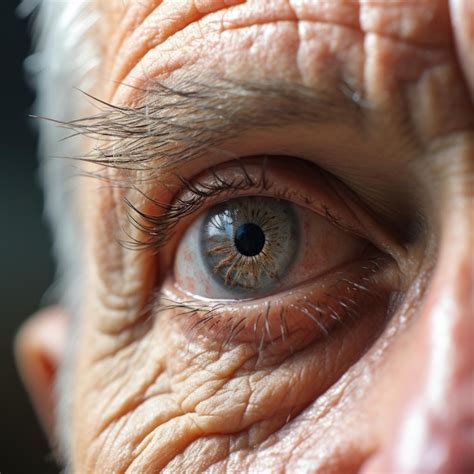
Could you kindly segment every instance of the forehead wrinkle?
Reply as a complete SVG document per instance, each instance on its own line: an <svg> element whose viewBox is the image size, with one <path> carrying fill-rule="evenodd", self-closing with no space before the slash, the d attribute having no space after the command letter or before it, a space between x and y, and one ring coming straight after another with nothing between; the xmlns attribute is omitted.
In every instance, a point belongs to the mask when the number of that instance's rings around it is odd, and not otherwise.
<svg viewBox="0 0 474 474"><path fill-rule="evenodd" d="M206 29L215 32L216 28L224 30L284 21L307 21L344 26L360 31L358 8L358 1L336 0L313 0L309 6L305 2L296 4L285 0L250 1L238 0L229 0L185 1L181 2L165 1L160 2L149 0L137 15L130 7L121 22L115 29L120 32L107 37L107 42L116 45L107 49L107 71L115 85L110 88L106 97L111 98L116 92L118 82L132 82L130 76L148 53L190 27L196 24L203 28L201 33L206 35ZM128 14L129 9L132 13Z"/></svg>
<svg viewBox="0 0 474 474"><path fill-rule="evenodd" d="M110 74L114 81L108 96L112 96L116 89L118 84L123 81L129 72L149 50L164 42L173 35L210 14L243 2L246 0L214 0L202 1L190 0L181 2L162 0L142 0L138 6L133 2L124 7L124 12L118 28L118 33L112 36L112 46L107 52L107 62Z"/></svg>
<svg viewBox="0 0 474 474"><path fill-rule="evenodd" d="M448 46L452 44L452 35L448 0L360 0L360 24L363 32L372 33L404 42L432 48Z"/></svg>
<svg viewBox="0 0 474 474"><path fill-rule="evenodd" d="M140 87L148 78L168 77L172 75L200 74L199 69L215 68L223 75L220 64L225 64L230 77L238 73L236 64L246 55L271 61L273 55L276 59L277 47L281 65L286 61L282 71L295 75L300 67L300 52L306 51L305 62L311 69L306 76L299 70L303 82L332 80L325 71L324 63L336 62L340 64L340 74L352 77L355 89L363 89L362 51L365 40L373 37L394 39L393 51L410 44L422 51L441 48L434 44L424 44L423 36L428 28L442 23L442 8L434 8L442 3L438 0L425 13L412 2L387 1L353 2L346 3L334 2L329 9L324 1L296 3L275 0L266 2L247 2L207 14L167 36L162 36L163 25L156 18L149 26L148 30L139 28L135 31L136 43L140 45L140 55L127 63L121 82ZM134 98L129 95L130 90L115 86L112 100L116 103L130 103ZM270 36L272 24L287 24L267 45L263 45L263 39ZM339 16L341 12L346 14L350 4L353 14L346 17ZM246 48L245 44L259 40L261 44ZM121 62L126 61L127 48L123 48ZM233 52L233 61L229 64L224 60ZM303 38L301 33L312 31L310 38ZM296 68L289 66L293 54ZM248 29L230 36L225 33ZM434 36L444 37L445 29L439 28L443 32ZM335 27L327 31L319 26ZM373 51L367 50L365 55L372 55ZM215 60L222 53L222 61ZM393 75L391 71L386 71L387 76ZM441 49L449 50L449 44ZM155 16L159 13L158 9L153 12ZM263 31L262 26L270 27ZM227 44L229 52L224 51ZM263 63L261 71L266 70ZM352 36L353 42L347 42Z"/></svg>
<svg viewBox="0 0 474 474"><path fill-rule="evenodd" d="M145 0L138 2L108 2L102 8L110 18L109 23L113 23L112 28L108 28L104 43L107 49L107 68L110 72L115 85L111 86L110 95L116 90L116 84L125 81L128 74L138 64L145 54L194 23L200 23L205 17L210 15L226 29L279 21L308 21L342 25L367 33L375 33L379 35L427 46L440 46L452 43L452 38L447 0L387 0L383 1L365 0L317 0L294 2L284 0L260 1L228 0L187 1L179 2L163 0ZM121 9L122 14L116 14Z"/></svg>

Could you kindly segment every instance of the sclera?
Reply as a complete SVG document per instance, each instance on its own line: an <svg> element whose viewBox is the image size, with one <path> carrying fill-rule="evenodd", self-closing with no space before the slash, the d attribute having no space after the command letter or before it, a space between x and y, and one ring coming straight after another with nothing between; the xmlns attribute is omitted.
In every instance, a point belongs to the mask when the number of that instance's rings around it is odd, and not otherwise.
<svg viewBox="0 0 474 474"><path fill-rule="evenodd" d="M294 260L289 267L289 270L282 273L281 278L275 279L273 287L266 286L262 292L257 289L253 292L249 291L244 294L241 290L223 285L210 269L208 258L203 251L202 240L203 236L202 229L208 219L208 212L215 213L212 208L192 223L185 233L176 252L174 268L174 277L177 285L184 291L192 295L215 300L232 299L246 299L254 297L261 297L272 294L303 284L307 281L313 279L346 262L350 262L360 256L367 246L366 240L337 227L324 217L309 209L293 204L299 236L297 240L298 247L294 253ZM235 199L231 199L218 205L222 207L225 203L230 207ZM274 198L275 202L283 200Z"/></svg>

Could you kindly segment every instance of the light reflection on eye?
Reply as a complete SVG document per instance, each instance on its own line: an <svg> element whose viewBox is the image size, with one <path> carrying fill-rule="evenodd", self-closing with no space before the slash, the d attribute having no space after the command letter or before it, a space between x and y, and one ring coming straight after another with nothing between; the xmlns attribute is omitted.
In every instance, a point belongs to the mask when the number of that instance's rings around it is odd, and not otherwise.
<svg viewBox="0 0 474 474"><path fill-rule="evenodd" d="M216 283L222 285L228 292L244 298L268 292L277 286L292 263L299 245L298 238L299 224L292 204L284 200L267 197L243 197L230 200L211 208L203 219L200 235L200 256L208 270L214 277Z"/></svg>

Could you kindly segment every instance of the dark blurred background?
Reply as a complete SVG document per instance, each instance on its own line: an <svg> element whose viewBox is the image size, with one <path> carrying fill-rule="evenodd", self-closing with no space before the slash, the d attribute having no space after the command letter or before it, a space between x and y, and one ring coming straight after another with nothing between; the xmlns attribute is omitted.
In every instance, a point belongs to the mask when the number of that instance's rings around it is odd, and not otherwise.
<svg viewBox="0 0 474 474"><path fill-rule="evenodd" d="M46 443L15 370L12 349L13 337L21 322L39 307L44 293L52 279L53 267L50 251L50 237L42 216L42 199L37 172L36 139L34 128L27 117L35 96L25 82L22 62L31 49L28 31L28 21L18 18L15 13L19 0L0 0L0 28L2 55L1 75L0 156L1 161L0 182L1 203L0 244L1 255L0 292L1 315L0 324L0 420L1 438L0 449L0 474L58 473L58 469L53 462Z"/></svg>

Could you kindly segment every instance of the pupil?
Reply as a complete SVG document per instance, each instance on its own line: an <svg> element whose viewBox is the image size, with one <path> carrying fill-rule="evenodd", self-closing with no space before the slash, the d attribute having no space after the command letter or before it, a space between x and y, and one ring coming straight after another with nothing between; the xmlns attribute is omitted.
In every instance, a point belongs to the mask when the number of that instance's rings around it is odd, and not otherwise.
<svg viewBox="0 0 474 474"><path fill-rule="evenodd" d="M265 243L265 235L261 227L253 223L244 223L238 227L235 233L234 242L237 249L240 253L246 256L255 256L259 254L263 248Z"/></svg>

